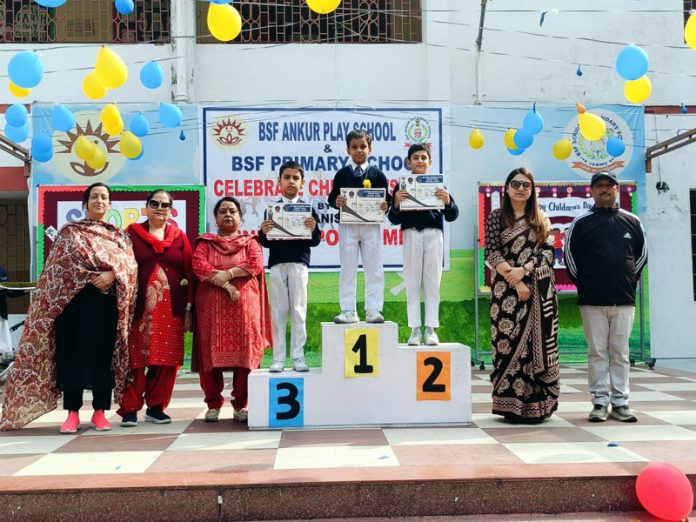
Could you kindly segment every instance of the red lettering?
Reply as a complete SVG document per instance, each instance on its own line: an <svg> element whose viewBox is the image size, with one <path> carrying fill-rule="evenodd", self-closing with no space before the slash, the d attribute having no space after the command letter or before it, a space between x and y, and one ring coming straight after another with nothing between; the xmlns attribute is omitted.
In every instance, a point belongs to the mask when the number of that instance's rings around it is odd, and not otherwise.
<svg viewBox="0 0 696 522"><path fill-rule="evenodd" d="M400 229L385 229L383 232L383 245L403 245L403 231Z"/></svg>
<svg viewBox="0 0 696 522"><path fill-rule="evenodd" d="M214 194L220 198L223 194L223 181L221 180L215 180L214 185Z"/></svg>
<svg viewBox="0 0 696 522"><path fill-rule="evenodd" d="M322 230L321 235L322 235L322 239L326 241L327 245L331 246L335 246L339 240L339 235L337 230L333 229L330 229L326 231Z"/></svg>

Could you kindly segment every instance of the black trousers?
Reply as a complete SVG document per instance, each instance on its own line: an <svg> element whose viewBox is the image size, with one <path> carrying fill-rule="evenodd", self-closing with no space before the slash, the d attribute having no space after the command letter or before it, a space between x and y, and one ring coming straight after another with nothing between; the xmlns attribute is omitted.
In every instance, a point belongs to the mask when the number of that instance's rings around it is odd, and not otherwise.
<svg viewBox="0 0 696 522"><path fill-rule="evenodd" d="M80 410L83 404L83 389L67 389L63 390L63 405L65 410L72 411L76 411ZM93 398L92 403L94 410L109 410L111 407L111 388L92 389Z"/></svg>

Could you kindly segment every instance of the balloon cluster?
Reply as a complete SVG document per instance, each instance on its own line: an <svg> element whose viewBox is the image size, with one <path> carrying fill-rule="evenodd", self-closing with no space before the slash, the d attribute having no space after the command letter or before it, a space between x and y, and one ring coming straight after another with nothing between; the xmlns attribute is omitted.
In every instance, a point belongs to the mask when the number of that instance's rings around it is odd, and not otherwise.
<svg viewBox="0 0 696 522"><path fill-rule="evenodd" d="M232 0L210 0L207 17L207 25L211 35L218 40L225 42L230 41L237 37L241 33L242 25L242 20L240 14L233 6L229 5Z"/></svg>
<svg viewBox="0 0 696 522"><path fill-rule="evenodd" d="M51 137L45 134L38 134L33 137L31 147L32 159L41 162L49 162L53 156L53 150Z"/></svg>
<svg viewBox="0 0 696 522"><path fill-rule="evenodd" d="M606 132L606 125L603 119L598 115L588 112L582 104L576 102L576 108L578 115L579 130L582 137L589 141L597 141L602 139Z"/></svg>
<svg viewBox="0 0 696 522"><path fill-rule="evenodd" d="M43 80L44 67L40 55L32 51L23 51L12 57L8 64L9 88L10 92L15 96L21 98L30 94L32 88L36 87Z"/></svg>
<svg viewBox="0 0 696 522"><path fill-rule="evenodd" d="M83 93L89 98L95 100L103 98L110 89L121 87L126 81L128 77L128 71L125 63L119 55L107 47L102 47L98 53L96 63L94 70L87 74L83 80L82 87Z"/></svg>
<svg viewBox="0 0 696 522"><path fill-rule="evenodd" d="M533 104L532 110L527 113L524 118L522 127L518 129L508 129L504 136L504 142L508 152L514 156L519 156L533 144L535 136L542 132L544 127L544 119L536 110L536 104Z"/></svg>
<svg viewBox="0 0 696 522"><path fill-rule="evenodd" d="M649 79L646 75L649 65L649 59L647 53L641 48L635 45L628 45L621 50L616 60L616 72L626 81L624 85L624 94L627 100L632 103L642 103L652 94L652 85Z"/></svg>
<svg viewBox="0 0 696 522"><path fill-rule="evenodd" d="M5 113L6 124L5 131L5 136L16 143L24 142L28 138L29 130L28 113L26 107L20 103L9 106Z"/></svg>
<svg viewBox="0 0 696 522"><path fill-rule="evenodd" d="M96 171L102 168L106 163L106 155L103 149L94 141L92 141L84 135L80 135L75 142L74 148L75 152L79 158L86 162L89 167Z"/></svg>
<svg viewBox="0 0 696 522"><path fill-rule="evenodd" d="M314 12L318 14L327 14L332 12L336 10L341 4L341 0L307 0L307 4L310 9ZM473 148L479 148L478 146Z"/></svg>

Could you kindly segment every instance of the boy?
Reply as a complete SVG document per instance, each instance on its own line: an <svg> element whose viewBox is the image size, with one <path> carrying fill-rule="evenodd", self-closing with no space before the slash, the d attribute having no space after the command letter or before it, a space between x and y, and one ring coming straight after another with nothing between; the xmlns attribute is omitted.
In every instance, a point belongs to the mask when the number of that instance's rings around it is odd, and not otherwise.
<svg viewBox="0 0 696 522"><path fill-rule="evenodd" d="M384 273L381 258L381 247L382 243L381 226L377 224L339 224L339 254L341 265L339 280L339 297L341 312L334 319L335 323L343 324L359 322L359 318L356 309L356 300L358 263L358 255L362 258L365 280L365 300L366 322L371 323L383 323L384 319L381 313L384 299ZM344 205L347 199L340 195L340 188L362 188L367 179L371 188L386 188L386 199L381 206L383 212L387 212L389 199L387 178L378 168L369 165L368 160L372 150L372 138L366 131L355 129L347 134L347 151L353 163L340 169L335 175L332 189L328 198L329 205L340 210Z"/></svg>
<svg viewBox="0 0 696 522"><path fill-rule="evenodd" d="M269 248L269 281L272 300L271 313L273 340L273 362L269 368L272 373L282 372L285 366L286 350L286 328L289 315L291 322L291 356L293 360L293 369L297 372L306 372L310 369L304 360L304 346L306 342L306 324L308 269L310 262L310 248L319 245L321 238L317 213L312 208L312 216L304 220L304 225L313 232L310 240L268 240L267 233L274 228L274 223L265 214L259 233L260 242L264 247ZM296 161L288 161L281 165L279 172L279 180L282 196L278 201L284 203L302 203L299 193L304 184L304 171Z"/></svg>
<svg viewBox="0 0 696 522"><path fill-rule="evenodd" d="M436 197L442 200L445 206L443 210L431 209L427 210L401 211L401 202L408 196L408 192L396 184L388 217L392 224L400 224L403 232L403 270L406 287L408 324L412 331L408 341L409 346L421 345L421 317L420 294L422 285L425 298L425 345L439 345L439 340L435 330L439 325L440 284L442 272L444 245L443 234L443 217L450 223L458 217L458 208L447 190L440 188L435 191ZM407 164L414 175L425 174L432 163L430 150L425 144L414 144L408 149Z"/></svg>

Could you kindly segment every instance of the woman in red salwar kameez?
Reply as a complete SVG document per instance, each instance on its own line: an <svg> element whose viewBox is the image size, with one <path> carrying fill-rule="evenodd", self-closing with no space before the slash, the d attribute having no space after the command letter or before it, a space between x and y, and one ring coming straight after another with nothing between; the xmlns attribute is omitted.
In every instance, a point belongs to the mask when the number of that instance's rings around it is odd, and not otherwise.
<svg viewBox="0 0 696 522"><path fill-rule="evenodd" d="M265 282L263 252L257 236L240 234L239 229L242 215L240 203L234 197L224 197L215 205L214 212L219 234L208 233L199 237L194 244L193 255L193 271L199 282L195 294L195 318L193 366L197 368L208 409L204 420L211 422L217 421L224 401L222 395L224 387L223 370L234 371L232 404L234 419L241 422L247 421L247 382L250 371L259 367L264 349L272 345L270 315Z"/></svg>
<svg viewBox="0 0 696 522"><path fill-rule="evenodd" d="M183 364L184 348L184 331L191 330L193 294L191 263L192 251L187 236L170 218L172 211L173 198L169 192L161 189L152 192L147 196L146 205L147 222L131 224L127 229L133 243L133 248L138 267L138 279L139 289L129 341L130 366L134 379L125 392L117 413L122 416L121 427L135 427L138 423L137 413L147 403L145 421L157 424L170 424L172 419L164 412L170 401L176 380L178 368Z"/></svg>

